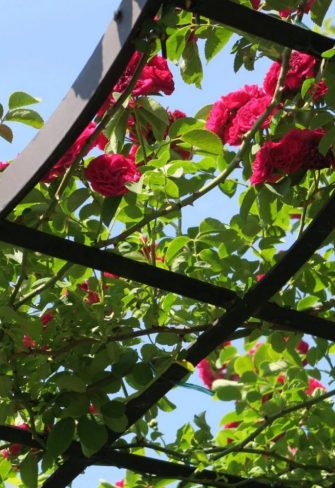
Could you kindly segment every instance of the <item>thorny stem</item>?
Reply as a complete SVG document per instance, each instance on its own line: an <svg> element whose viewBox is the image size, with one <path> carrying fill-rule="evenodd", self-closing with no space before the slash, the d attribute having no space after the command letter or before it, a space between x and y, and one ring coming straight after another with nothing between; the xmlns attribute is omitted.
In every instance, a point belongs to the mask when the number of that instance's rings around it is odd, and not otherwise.
<svg viewBox="0 0 335 488"><path fill-rule="evenodd" d="M217 450L212 452L219 452L211 458L212 460L216 460L230 453L234 452L238 452L242 449L246 447L248 443L252 441L264 430L275 422L276 420L289 414L305 408L309 408L318 403L322 401L335 395L335 389L332 390L317 397L310 399L292 406L283 409L277 413L266 417L262 420L260 425L248 436L241 442L228 448L223 449L221 448L216 448Z"/></svg>
<svg viewBox="0 0 335 488"><path fill-rule="evenodd" d="M258 130L260 130L263 124L279 103L280 103L284 87L286 75L288 70L291 50L284 48L281 69L275 92L271 102L266 111L258 118L249 132L245 134L240 148L229 165L216 177L197 191L176 203L171 204L146 216L139 222L119 234L119 235L99 243L100 248L114 245L123 240L153 220L179 210L185 206L192 205L197 200L225 181L238 165L246 152L252 139Z"/></svg>

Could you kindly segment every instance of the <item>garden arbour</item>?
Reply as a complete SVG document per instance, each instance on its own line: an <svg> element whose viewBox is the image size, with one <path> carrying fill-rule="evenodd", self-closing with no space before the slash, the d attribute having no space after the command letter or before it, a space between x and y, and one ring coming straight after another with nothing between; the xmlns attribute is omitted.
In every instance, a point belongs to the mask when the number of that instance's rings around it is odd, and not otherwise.
<svg viewBox="0 0 335 488"><path fill-rule="evenodd" d="M232 290L146 263L136 262L120 254L99 250L78 239L64 239L36 228L44 225L49 232L48 218L59 202L60 186L55 188L53 205L47 208L40 223L25 227L14 221L4 220L9 213L48 170L55 167L87 126L110 94L110 87L115 85L123 72L134 49L133 40L144 20L149 34L156 33L148 20L157 12L157 2L132 2L126 1L120 7L113 24L85 70L60 108L34 141L3 174L1 180L1 239L8 243L135 281L226 309L225 313L217 318L212 327L206 327L190 347L182 349L169 365L157 370L157 377L151 379L137 395L127 401L118 419L125 420L125 426L116 433L108 422L109 431L102 448L86 457L77 441L69 442L64 454L64 462L42 486L66 486L86 467L93 464L104 464L124 467L160 477L190 478L202 484L225 486L226 478L231 483L243 482L245 486L263 486L263 480L242 478L228 472L204 470L194 473L196 467L164 462L151 459L150 464L138 455L121 453L112 444L161 399L170 389L184 378L196 364L233 335L240 326L252 316L271 323L273 329L304 332L334 341L333 323L329 319L275 304L269 301L312 256L332 232L335 224L334 211L335 203L333 195L292 247L265 276L242 297ZM269 40L274 36L276 42L287 39L287 46L321 57L322 53L333 47L333 41L322 36L225 0L219 10L216 2L195 1L190 3L165 4L166 9L178 7L191 11L196 15L209 17L235 28ZM38 449L48 442L46 433L40 434L4 425L0 430L2 439ZM171 194L167 205L156 211L155 218L163 217L200 197L221 182L217 180L200 188L196 187L193 194L170 204ZM131 225L116 238L96 240L96 248L119 242L149 223L153 217L149 214ZM108 110L111 117L125 103L146 60L145 53L137 73L123 86L126 90ZM150 235L151 241L144 253L145 260L157 264L154 238ZM113 216L120 200L101 207L106 223ZM86 142L80 146L75 156L80 158L86 153L97 134L92 132ZM197 145L196 137L204 134L201 130L185 138L186 150ZM254 124L245 131L255 136L264 121ZM264 428L275 421L277 413L272 413L260 427ZM236 166L236 160L221 171L227 176ZM320 397L305 400L303 405L312 406L320 401ZM30 297L18 298L16 307L24 305ZM80 288L84 293L90 292L91 282ZM145 152L138 157L138 162L148 162ZM99 128L106 128L108 121L102 117ZM70 166L64 183L68 183L72 174ZM175 335L185 335L187 331L179 328ZM335 393L331 391L322 395L325 400ZM34 353L32 343L28 344L28 353ZM74 392L84 393L76 383ZM208 136L211 143L215 145L218 139ZM91 425L82 420L82 429ZM29 213L26 221L23 213L22 221L29 224ZM102 68L98 79L97 65ZM293 411L298 405L286 407ZM98 293L105 293L102 286ZM15 220L22 216L14 214ZM73 428L74 423L69 422L69 427Z"/></svg>

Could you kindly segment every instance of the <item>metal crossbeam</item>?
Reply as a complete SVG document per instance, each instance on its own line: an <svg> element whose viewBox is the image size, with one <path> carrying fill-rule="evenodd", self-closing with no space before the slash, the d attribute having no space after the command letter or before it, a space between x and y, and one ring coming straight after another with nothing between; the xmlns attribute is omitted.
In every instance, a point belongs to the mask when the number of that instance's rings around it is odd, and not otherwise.
<svg viewBox="0 0 335 488"><path fill-rule="evenodd" d="M275 323L273 328L290 327L334 340L334 324L327 320L280 307L268 301L313 254L333 229L335 224L335 197L333 196L301 237L270 272L241 299L232 291L138 263L114 254L95 249L2 220L0 224L0 239L6 242L98 269L117 273L124 277L227 308L226 313L188 349L183 351L180 362L175 362L145 390L127 403L128 428L135 422L163 396L189 373L184 364L191 363L195 365L223 342L245 321L252 316ZM118 14L65 99L39 134L2 176L0 183L0 218L4 219L41 178L60 158L73 143L97 112L124 69L134 49L132 42L146 16L152 18L163 2L154 0L123 0ZM320 57L322 52L333 47L334 40L234 3L229 0L179 0L167 3L190 10L196 14L209 17L230 27L281 45ZM90 459L84 457L77 443L73 443L67 453L69 457L44 484L45 488L64 488L86 467L94 463L107 463L106 447ZM149 471L145 464L151 460L141 459L141 468L133 456L114 452L113 465L121 465L147 473L156 474L154 468ZM171 473L174 464L176 478L194 468L167 462ZM12 442L18 435L18 431L2 427L0 435ZM259 487L257 480L242 480L244 486ZM124 433L110 432L109 445ZM164 461L155 460L153 465L163 471L163 465ZM32 437L25 436L26 445L32 445Z"/></svg>
<svg viewBox="0 0 335 488"><path fill-rule="evenodd" d="M200 335L195 343L179 354L184 361L174 362L147 388L141 393L129 401L126 406L126 415L128 419L127 430L179 382L183 380L189 373L187 362L195 365L212 351L218 347L245 321L286 283L314 253L333 230L335 226L335 192L318 214L314 220L281 259L265 277L246 293L243 299L236 300L223 316L208 330ZM68 483L82 471L85 460L83 454L79 453L75 464L72 457L67 461L48 479L42 488L58 488L64 485L64 479ZM110 431L109 436L109 444L113 443L124 434L125 432L118 433ZM90 466L90 461L86 460L86 466Z"/></svg>
<svg viewBox="0 0 335 488"><path fill-rule="evenodd" d="M0 218L4 218L41 179L72 145L99 110L124 70L135 48L133 42L145 18L154 16L161 4L155 0L123 0L118 12L68 93L51 117L33 140L1 176L0 187Z"/></svg>
<svg viewBox="0 0 335 488"><path fill-rule="evenodd" d="M254 10L229 0L218 1L216 0L176 0L175 4L181 8L221 23L235 30L242 31L272 43L310 54L316 57L321 58L323 52L334 47L335 40L312 31L299 25L291 24L285 21L267 14Z"/></svg>
<svg viewBox="0 0 335 488"><path fill-rule="evenodd" d="M0 221L0 233L2 241L19 246L93 269L110 272L131 280L196 300L223 308L229 307L234 301L239 300L237 293L226 288L217 286L183 275L159 268L118 255L114 253L100 250L83 244L77 243L30 228L6 221ZM268 302L263 304L252 316L273 324L273 330L290 330L322 337L329 340L335 340L335 323L321 317L316 317L304 312L300 312Z"/></svg>

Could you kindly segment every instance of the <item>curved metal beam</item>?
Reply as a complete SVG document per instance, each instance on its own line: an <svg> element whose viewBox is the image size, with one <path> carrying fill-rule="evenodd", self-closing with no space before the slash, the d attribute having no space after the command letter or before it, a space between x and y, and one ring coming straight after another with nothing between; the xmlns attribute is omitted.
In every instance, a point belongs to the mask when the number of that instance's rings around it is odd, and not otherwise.
<svg viewBox="0 0 335 488"><path fill-rule="evenodd" d="M48 121L26 148L6 170L1 176L0 187L0 218L4 218L22 199L70 147L95 115L108 96L111 90L123 72L134 50L133 42L143 21L147 17L153 17L162 3L158 0L123 0L112 22L83 69L66 96Z"/></svg>

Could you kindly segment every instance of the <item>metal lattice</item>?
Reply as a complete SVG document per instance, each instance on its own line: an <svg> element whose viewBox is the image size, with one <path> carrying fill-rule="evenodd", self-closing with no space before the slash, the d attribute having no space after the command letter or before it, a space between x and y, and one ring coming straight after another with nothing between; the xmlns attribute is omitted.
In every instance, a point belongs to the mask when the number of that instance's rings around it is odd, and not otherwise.
<svg viewBox="0 0 335 488"><path fill-rule="evenodd" d="M203 332L195 343L183 351L183 359L195 365L234 333L240 324L253 317L271 322L273 330L292 330L335 341L335 327L332 321L273 304L271 299L315 252L335 227L335 194L331 197L304 233L266 276L241 298L233 291L125 258L110 251L91 247L10 222L6 218L13 209L74 142L96 113L121 75L134 50L133 42L144 20L151 19L164 2L155 0L124 0L106 33L66 97L44 128L1 177L0 186L0 239L7 243L102 271L107 271L144 284L220 307L226 310L210 329ZM335 41L321 35L226 0L222 2L215 0L177 0L167 3L212 19L239 31L243 31L271 42L320 57L323 52L333 47ZM196 471L194 467L116 451L111 445L124 434L110 431L107 446L89 459L83 456L79 443L74 441L66 453L66 460L44 484L43 488L61 488L67 485L87 467L91 465L115 466L130 469L141 473L185 479ZM174 363L146 389L127 403L128 428L139 419L161 398L189 373L183 365ZM0 426L0 438L9 442L18 442L33 448L40 446L29 433L14 427ZM205 470L193 476L205 486L223 474ZM245 480L235 476L225 475L229 483L243 482L244 487L261 487L265 485L255 480Z"/></svg>

